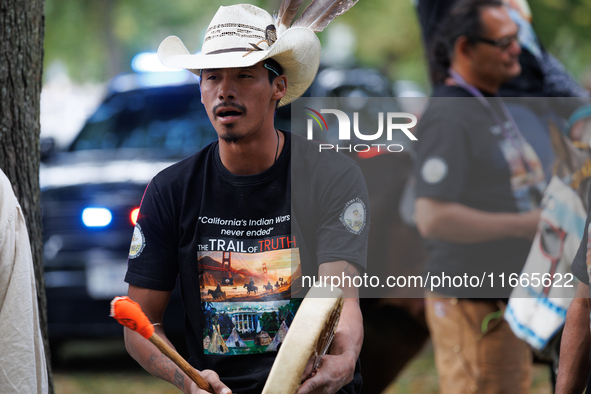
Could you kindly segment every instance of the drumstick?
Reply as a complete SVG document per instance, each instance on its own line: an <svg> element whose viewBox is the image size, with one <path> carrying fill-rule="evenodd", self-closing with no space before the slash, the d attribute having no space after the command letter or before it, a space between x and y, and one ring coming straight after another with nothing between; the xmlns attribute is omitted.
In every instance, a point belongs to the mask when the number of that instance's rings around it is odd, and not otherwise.
<svg viewBox="0 0 591 394"><path fill-rule="evenodd" d="M111 302L110 316L114 318L121 324L132 330L137 332L151 342L164 354L171 360L196 383L199 388L210 393L215 393L208 382L175 350L154 332L154 328L138 304L127 297L127 296L115 297Z"/></svg>

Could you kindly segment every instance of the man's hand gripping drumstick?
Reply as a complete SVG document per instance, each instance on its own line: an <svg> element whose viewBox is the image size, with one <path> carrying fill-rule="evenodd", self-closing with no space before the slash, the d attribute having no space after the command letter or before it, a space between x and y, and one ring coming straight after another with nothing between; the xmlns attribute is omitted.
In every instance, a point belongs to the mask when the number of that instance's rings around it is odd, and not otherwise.
<svg viewBox="0 0 591 394"><path fill-rule="evenodd" d="M161 352L160 358L166 357L180 368L181 372L168 363L157 365L146 365L141 358L134 357L146 369L156 376L168 381L187 393L210 393L231 394L230 390L220 382L214 371L203 371L201 374L188 363L171 345L155 332L155 326L151 323L138 304L127 297L116 297L111 303L111 316L124 326L147 339ZM157 361L158 355L153 351L149 358L151 362ZM184 384L187 377L196 384ZM126 330L126 337L134 334Z"/></svg>

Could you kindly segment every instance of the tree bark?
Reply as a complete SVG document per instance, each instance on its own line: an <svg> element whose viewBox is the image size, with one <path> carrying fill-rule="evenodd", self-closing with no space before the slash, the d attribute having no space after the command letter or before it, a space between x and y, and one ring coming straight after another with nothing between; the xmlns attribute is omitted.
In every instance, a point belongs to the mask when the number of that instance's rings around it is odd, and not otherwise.
<svg viewBox="0 0 591 394"><path fill-rule="evenodd" d="M40 155L39 137L40 129L40 97L42 78L44 23L44 0L2 0L0 9L0 167L9 178L24 213L32 250L42 335L43 335L47 361L50 392L53 393L53 383L49 353L45 290L43 275L42 246L42 223L41 219L39 177Z"/></svg>

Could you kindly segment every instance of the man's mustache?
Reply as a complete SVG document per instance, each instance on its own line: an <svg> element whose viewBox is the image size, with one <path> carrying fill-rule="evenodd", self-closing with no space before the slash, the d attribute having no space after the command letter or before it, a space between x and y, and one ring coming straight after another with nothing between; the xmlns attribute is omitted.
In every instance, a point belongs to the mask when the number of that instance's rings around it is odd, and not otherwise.
<svg viewBox="0 0 591 394"><path fill-rule="evenodd" d="M239 104L231 102L225 103L226 102L216 105L213 109L213 115L217 117L218 108L219 109L224 107L229 108L227 107L233 108L245 114L247 113L247 108Z"/></svg>

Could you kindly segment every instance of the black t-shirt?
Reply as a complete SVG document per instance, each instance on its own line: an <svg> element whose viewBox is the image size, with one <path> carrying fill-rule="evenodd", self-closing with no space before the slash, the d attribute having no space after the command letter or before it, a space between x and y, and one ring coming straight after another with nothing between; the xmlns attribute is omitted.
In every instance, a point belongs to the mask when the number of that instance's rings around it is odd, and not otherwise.
<svg viewBox="0 0 591 394"><path fill-rule="evenodd" d="M425 197L462 204L475 209L490 212L517 212L531 210L534 206L533 199L539 199L546 184L541 163L530 144L515 133L495 97L486 97L491 109L486 107L463 88L454 86L442 86L435 91L428 107L418 125L417 159L415 172L417 197ZM481 278L484 273L493 275L519 273L524 265L531 243L525 239L508 238L493 241L468 244L459 244L436 240L427 241L431 253L425 270L432 275L475 275ZM436 290L452 296L474 298L484 297L508 298L511 288L502 289L498 286L490 289L489 281L485 281L481 289L459 286L443 287ZM505 126L503 130L491 112L495 113L501 124Z"/></svg>
<svg viewBox="0 0 591 394"><path fill-rule="evenodd" d="M291 295L301 284L302 275L316 276L318 264L344 259L365 269L368 220L366 209L367 193L361 172L353 161L335 152L318 152L318 146L286 131L284 148L274 165L262 173L248 176L238 176L229 172L220 162L218 142L214 142L193 156L162 171L150 182L143 199L128 262L127 282L137 286L166 291L172 290L179 275L186 320L186 332L191 364L198 369L214 369L234 393L260 393L282 340L301 301ZM339 392L344 393L359 393L361 381L358 369L355 380Z"/></svg>

